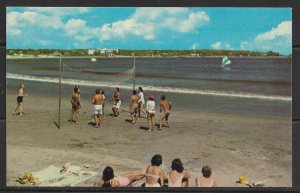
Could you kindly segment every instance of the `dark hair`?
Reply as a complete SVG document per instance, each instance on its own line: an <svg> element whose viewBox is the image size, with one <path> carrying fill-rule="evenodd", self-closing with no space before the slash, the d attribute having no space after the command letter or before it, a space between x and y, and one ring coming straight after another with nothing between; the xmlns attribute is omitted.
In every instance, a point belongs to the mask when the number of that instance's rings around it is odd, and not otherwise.
<svg viewBox="0 0 300 193"><path fill-rule="evenodd" d="M161 97L161 100L165 100L166 98L165 94L164 96L163 94Z"/></svg>
<svg viewBox="0 0 300 193"><path fill-rule="evenodd" d="M102 186L106 187L110 187L110 183L109 181L114 178L114 172L112 168L113 167L107 166L103 171L102 180L104 181L104 185Z"/></svg>
<svg viewBox="0 0 300 193"><path fill-rule="evenodd" d="M172 165L171 166L172 170L176 170L177 172L182 173L184 169L183 165L180 159L177 158L172 161Z"/></svg>
<svg viewBox="0 0 300 193"><path fill-rule="evenodd" d="M78 93L78 88L75 87L74 90L75 93Z"/></svg>
<svg viewBox="0 0 300 193"><path fill-rule="evenodd" d="M139 87L139 89L142 93L143 91L142 87Z"/></svg>
<svg viewBox="0 0 300 193"><path fill-rule="evenodd" d="M151 160L151 165L154 166L160 166L162 163L162 156L159 154L157 154L153 156Z"/></svg>
<svg viewBox="0 0 300 193"><path fill-rule="evenodd" d="M118 92L120 90L117 86L116 89Z"/></svg>
<svg viewBox="0 0 300 193"><path fill-rule="evenodd" d="M94 92L96 92L96 94L100 94L100 89L98 89Z"/></svg>
<svg viewBox="0 0 300 193"><path fill-rule="evenodd" d="M101 94L104 94L104 90L101 90Z"/></svg>
<svg viewBox="0 0 300 193"><path fill-rule="evenodd" d="M207 178L209 178L211 176L212 172L212 170L210 166L206 165L204 167L203 165L202 172L203 176Z"/></svg>
<svg viewBox="0 0 300 193"><path fill-rule="evenodd" d="M136 95L137 93L137 91L135 90L133 90L133 95Z"/></svg>

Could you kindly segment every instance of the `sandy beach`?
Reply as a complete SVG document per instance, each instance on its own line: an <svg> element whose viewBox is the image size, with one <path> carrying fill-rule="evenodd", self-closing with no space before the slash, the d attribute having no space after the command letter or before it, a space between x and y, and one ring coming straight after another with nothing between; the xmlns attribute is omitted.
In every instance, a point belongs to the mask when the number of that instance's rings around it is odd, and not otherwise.
<svg viewBox="0 0 300 193"><path fill-rule="evenodd" d="M292 183L292 136L291 121L289 117L263 115L259 114L250 116L242 113L225 113L194 111L179 109L173 111L170 118L171 128L165 128L161 131L148 132L144 129L148 126L145 118L140 118L137 123L133 125L127 122L130 117L128 111L128 101L124 100L120 117L110 117L112 103L106 102L105 115L102 126L98 128L93 128L92 108L90 98L82 97L82 108L80 114L81 119L79 124L68 123L71 108L68 96L62 96L62 126L59 130L54 123L58 118L58 97L54 95L38 94L31 93L25 100L25 110L23 116L13 115L11 113L16 104L16 90L8 89L6 94L7 112L7 186L23 186L16 182L17 177L22 175L26 172L38 171L50 165L61 166L67 162L81 166L85 164L90 165L90 170L99 172L99 175L77 185L80 186L93 186L101 177L103 169L108 165L113 167L116 175L132 171L144 171L149 164L153 155L159 153L164 157L162 167L165 173L170 170L171 163L174 158L180 158L184 164L185 170L191 174L190 186L195 186L194 180L197 175L201 175L201 169L204 164L211 165L213 172L213 177L221 187L246 187L236 183L240 175L245 175L250 182L261 183L268 187L290 187ZM158 121L158 112L155 120Z"/></svg>

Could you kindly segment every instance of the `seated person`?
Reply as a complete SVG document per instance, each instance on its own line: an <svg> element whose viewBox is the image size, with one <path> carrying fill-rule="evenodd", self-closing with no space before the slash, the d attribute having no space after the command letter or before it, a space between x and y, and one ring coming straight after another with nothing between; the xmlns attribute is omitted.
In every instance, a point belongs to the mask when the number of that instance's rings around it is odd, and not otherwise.
<svg viewBox="0 0 300 193"><path fill-rule="evenodd" d="M168 180L168 187L188 187L188 183L187 179L191 177L190 176L188 173L184 172L183 173L184 168L182 163L180 159L174 159L172 162L171 169L172 167L172 171L168 172L167 176ZM184 179L186 180L183 180Z"/></svg>
<svg viewBox="0 0 300 193"><path fill-rule="evenodd" d="M148 166L145 173L146 179L145 187L160 187L164 186L164 175L163 170L159 167L162 163L162 156L158 154L157 154L153 156L151 160L151 165Z"/></svg>
<svg viewBox="0 0 300 193"><path fill-rule="evenodd" d="M217 187L217 184L215 180L211 177L212 172L212 168L211 170L210 166L206 165L204 167L203 165L202 172L203 176L199 176L195 179L196 183L196 187Z"/></svg>

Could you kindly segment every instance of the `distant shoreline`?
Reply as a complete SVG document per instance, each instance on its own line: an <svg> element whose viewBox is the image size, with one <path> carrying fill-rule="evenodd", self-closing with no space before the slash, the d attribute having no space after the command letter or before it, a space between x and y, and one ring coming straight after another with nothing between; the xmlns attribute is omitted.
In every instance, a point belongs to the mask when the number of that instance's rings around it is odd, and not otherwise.
<svg viewBox="0 0 300 193"><path fill-rule="evenodd" d="M152 56L134 56L136 58L200 58L198 59L205 58L221 58L224 56L156 56L150 57ZM7 60L12 59L44 59L59 58L61 57L55 56L50 56L52 55L47 56L47 55L40 56L26 55L20 56L16 56L6 55L6 58ZM62 56L61 58L133 58L133 56L91 56L87 55L88 56ZM231 58L292 58L289 56L228 56Z"/></svg>

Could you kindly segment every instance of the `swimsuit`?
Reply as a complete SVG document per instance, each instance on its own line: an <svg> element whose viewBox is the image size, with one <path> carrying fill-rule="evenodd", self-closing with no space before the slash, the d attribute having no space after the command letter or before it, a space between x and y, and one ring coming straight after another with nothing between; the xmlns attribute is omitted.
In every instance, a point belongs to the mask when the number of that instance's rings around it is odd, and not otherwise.
<svg viewBox="0 0 300 193"><path fill-rule="evenodd" d="M103 106L101 105L94 105L94 114L97 115L102 115L103 111L102 113Z"/></svg>
<svg viewBox="0 0 300 193"><path fill-rule="evenodd" d="M151 116L155 115L155 102L153 101L147 101L146 107L147 105L147 111Z"/></svg>
<svg viewBox="0 0 300 193"><path fill-rule="evenodd" d="M153 184L150 184L146 182L145 185L145 187L161 187L161 186L158 182ZM158 181L160 177L159 175L150 174L146 173L145 175L148 177L152 177L156 179L156 181Z"/></svg>
<svg viewBox="0 0 300 193"><path fill-rule="evenodd" d="M118 100L116 103L116 100L113 106L115 108L119 109L121 105L121 100Z"/></svg>
<svg viewBox="0 0 300 193"><path fill-rule="evenodd" d="M145 183L145 187L161 187L159 183L151 184Z"/></svg>
<svg viewBox="0 0 300 193"><path fill-rule="evenodd" d="M181 187L182 181L184 175L182 173L181 175L173 184L171 180L171 179L168 173L168 187Z"/></svg>
<svg viewBox="0 0 300 193"><path fill-rule="evenodd" d="M137 112L138 110L138 104L134 103L131 107L131 111L130 109L131 114L133 114Z"/></svg>
<svg viewBox="0 0 300 193"><path fill-rule="evenodd" d="M17 100L18 103L23 102L23 96L19 96L18 95Z"/></svg>
<svg viewBox="0 0 300 193"><path fill-rule="evenodd" d="M123 176L119 176L115 178L119 183L119 187L128 187L129 183L130 185L130 181L127 177Z"/></svg>

